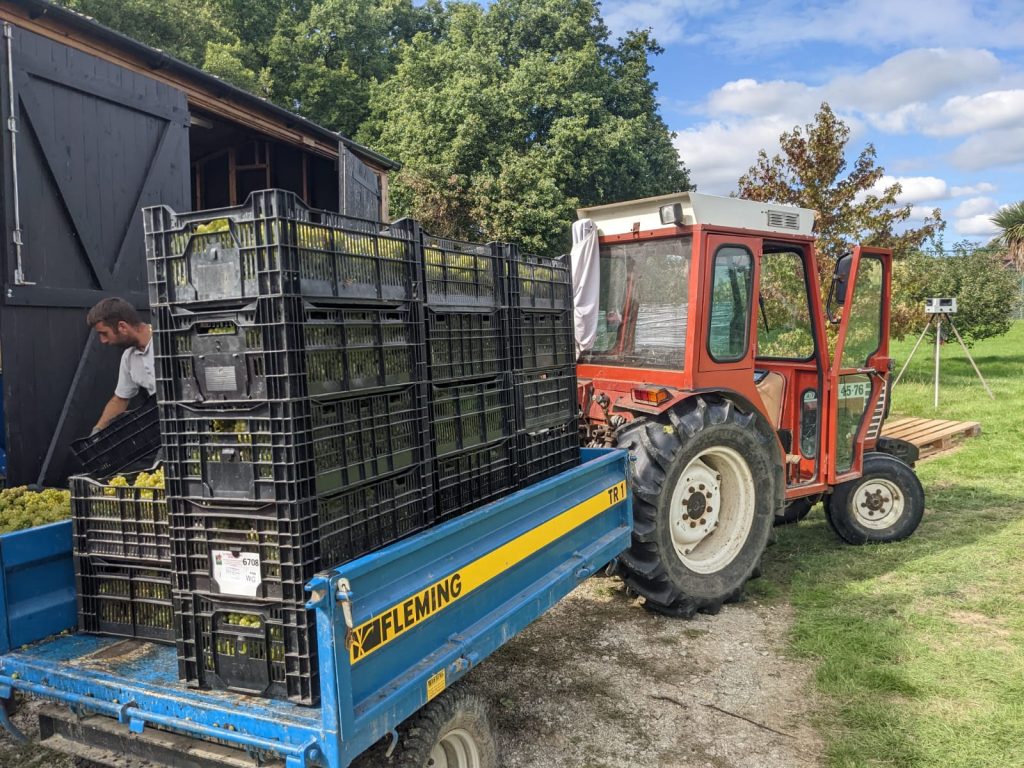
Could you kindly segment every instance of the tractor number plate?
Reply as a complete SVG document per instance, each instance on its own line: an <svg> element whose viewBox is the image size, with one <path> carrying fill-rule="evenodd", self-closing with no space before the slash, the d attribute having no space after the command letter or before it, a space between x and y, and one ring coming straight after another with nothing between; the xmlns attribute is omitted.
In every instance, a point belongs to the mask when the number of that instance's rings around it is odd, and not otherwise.
<svg viewBox="0 0 1024 768"><path fill-rule="evenodd" d="M855 382L853 383L844 383L840 385L839 395L840 399L866 399L870 391L869 384L865 382Z"/></svg>

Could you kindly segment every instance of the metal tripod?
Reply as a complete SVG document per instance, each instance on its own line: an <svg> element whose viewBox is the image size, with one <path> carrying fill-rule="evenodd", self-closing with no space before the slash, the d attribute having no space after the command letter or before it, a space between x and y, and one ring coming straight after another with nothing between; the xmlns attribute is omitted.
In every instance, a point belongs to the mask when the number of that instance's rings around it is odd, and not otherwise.
<svg viewBox="0 0 1024 768"><path fill-rule="evenodd" d="M936 338L934 360L934 406L937 410L939 403L940 351L941 346L943 314L934 314L929 316L929 320L916 342L910 354L893 383L894 388L907 368L929 329L934 326ZM989 397L994 400L994 394L987 384L955 325L952 315L947 315L947 322L952 329L960 345L971 364Z"/></svg>

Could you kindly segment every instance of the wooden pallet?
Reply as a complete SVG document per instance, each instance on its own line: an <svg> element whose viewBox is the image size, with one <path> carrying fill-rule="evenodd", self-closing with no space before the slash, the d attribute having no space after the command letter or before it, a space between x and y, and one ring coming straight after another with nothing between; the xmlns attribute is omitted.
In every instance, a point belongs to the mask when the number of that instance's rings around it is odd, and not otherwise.
<svg viewBox="0 0 1024 768"><path fill-rule="evenodd" d="M884 424L881 436L897 438L913 443L919 450L921 458L952 448L964 439L981 434L981 425L977 422L965 422L919 418L900 418Z"/></svg>

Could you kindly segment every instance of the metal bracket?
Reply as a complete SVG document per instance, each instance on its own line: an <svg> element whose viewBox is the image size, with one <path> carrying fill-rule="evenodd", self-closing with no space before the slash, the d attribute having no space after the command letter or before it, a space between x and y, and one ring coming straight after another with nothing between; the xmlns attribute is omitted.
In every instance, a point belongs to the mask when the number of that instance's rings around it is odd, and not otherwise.
<svg viewBox="0 0 1024 768"><path fill-rule="evenodd" d="M394 729L389 730L390 742L385 754L385 758L389 758L394 754L399 742L399 733Z"/></svg>
<svg viewBox="0 0 1024 768"><path fill-rule="evenodd" d="M336 590L336 599L342 606L343 615L346 627L345 644L346 651L351 651L352 644L354 639L353 633L354 625L351 606L353 595L350 584L347 578L341 577L337 582L335 586Z"/></svg>
<svg viewBox="0 0 1024 768"><path fill-rule="evenodd" d="M144 731L145 725L145 721L141 718L129 714L129 709L138 709L138 704L133 700L121 706L118 715L118 720L120 723L127 724L130 732L140 734Z"/></svg>

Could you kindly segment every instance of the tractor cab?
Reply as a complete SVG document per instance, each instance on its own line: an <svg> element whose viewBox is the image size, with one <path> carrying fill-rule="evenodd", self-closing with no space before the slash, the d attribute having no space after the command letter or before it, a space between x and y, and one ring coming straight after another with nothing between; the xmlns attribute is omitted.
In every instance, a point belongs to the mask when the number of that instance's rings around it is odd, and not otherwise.
<svg viewBox="0 0 1024 768"><path fill-rule="evenodd" d="M694 193L679 194L583 209L578 214L595 222L599 235L600 285L593 340L580 352L578 375L591 394L584 410L592 424L607 424L606 412L624 417L663 412L693 391L719 391L758 411L776 433L785 456L788 498L815 493L858 469L863 446L877 439L884 409L888 356L888 310L891 257L888 251L863 249L841 261L828 308L824 306L817 279L812 210ZM866 415L871 415L861 442L855 438ZM834 424L827 418L830 402L837 402ZM829 354L829 335L836 353Z"/></svg>
<svg viewBox="0 0 1024 768"><path fill-rule="evenodd" d="M823 299L814 244L814 210L688 192L579 210L573 251L580 404L589 444L625 446L635 454L634 474L643 473L650 454L650 476L634 478L648 491L676 481L675 456L717 420L726 420L757 438L747 457L736 446L695 460L700 465L682 471L683 491L671 490L654 505L693 505L667 513L676 551L688 571L711 573L730 557L714 555L724 540L738 541L758 527L740 513L726 520L727 495L752 481L756 497L775 495L768 502L777 521L802 516L818 498L831 499L865 475L865 456L877 454L879 433L886 410L891 252L860 246L839 261L828 295ZM869 487L870 507L849 526L830 517L839 534L855 542L905 536L905 517L892 511L904 494L892 483ZM633 579L651 595L648 576ZM751 469L765 456L772 469ZM729 466L747 466L730 480ZM633 569L628 553L623 559L626 571ZM634 565L651 573L650 561ZM850 505L867 504L863 495Z"/></svg>

